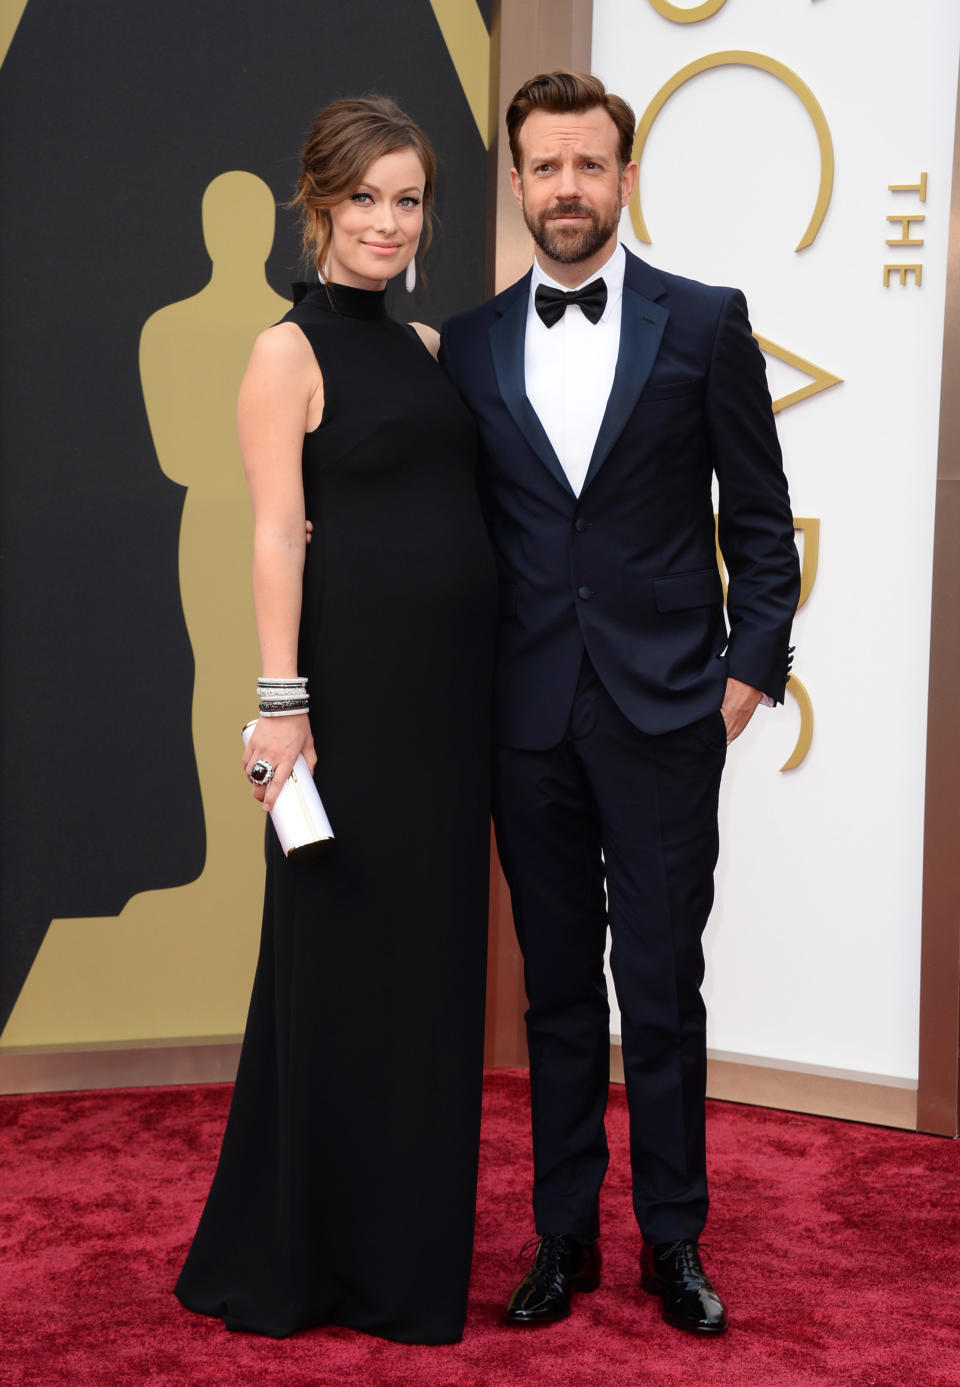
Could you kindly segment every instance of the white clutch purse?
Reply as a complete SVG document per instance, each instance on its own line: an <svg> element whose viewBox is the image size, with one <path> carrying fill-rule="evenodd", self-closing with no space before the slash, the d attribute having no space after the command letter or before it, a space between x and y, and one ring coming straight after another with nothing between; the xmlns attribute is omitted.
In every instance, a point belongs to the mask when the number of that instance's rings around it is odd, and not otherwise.
<svg viewBox="0 0 960 1387"><path fill-rule="evenodd" d="M290 776L278 795L270 815L284 853L288 860L318 856L334 836L329 820L305 760L301 754L297 760ZM254 719L242 728L242 740L246 747L256 723Z"/></svg>

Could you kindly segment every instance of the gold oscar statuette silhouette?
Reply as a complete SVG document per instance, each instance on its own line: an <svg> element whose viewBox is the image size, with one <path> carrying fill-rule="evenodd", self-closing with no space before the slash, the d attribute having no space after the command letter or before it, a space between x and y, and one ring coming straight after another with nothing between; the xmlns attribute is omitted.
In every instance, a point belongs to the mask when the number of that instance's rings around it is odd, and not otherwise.
<svg viewBox="0 0 960 1387"><path fill-rule="evenodd" d="M53 920L3 1035L3 1046L116 1044L229 1036L242 1031L255 959L262 900L264 816L242 778L240 729L252 714L259 663L250 589L252 518L236 439L235 412L238 389L255 334L281 317L290 305L270 288L263 270L274 236L275 206L270 188L250 172L234 171L220 174L207 186L202 203L203 234L213 267L210 281L197 295L157 310L143 327L140 344L141 383L156 452L163 472L187 488L180 535L179 571L182 600L195 661L192 728L205 820L206 854L202 875L187 885L139 894L115 917ZM163 737L163 727L143 728L144 737Z"/></svg>

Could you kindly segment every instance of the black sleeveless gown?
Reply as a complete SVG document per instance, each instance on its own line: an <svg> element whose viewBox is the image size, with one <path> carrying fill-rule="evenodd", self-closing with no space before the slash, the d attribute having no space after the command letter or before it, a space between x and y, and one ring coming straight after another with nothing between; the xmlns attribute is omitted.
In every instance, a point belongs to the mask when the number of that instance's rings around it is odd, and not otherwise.
<svg viewBox="0 0 960 1387"><path fill-rule="evenodd" d="M462 1336L472 1246L479 1126L489 845L488 774L496 577L476 492L475 426L456 392L412 330L387 318L381 293L316 284L286 314L312 343L324 378L323 423L304 439L305 509L315 528L305 564L299 671L308 676L319 786L336 838L320 860L286 862L268 825L266 888L261 948L234 1096L215 1179L175 1291L186 1307L222 1318L228 1328L282 1337L308 1325L335 1324L410 1343L452 1343Z"/></svg>

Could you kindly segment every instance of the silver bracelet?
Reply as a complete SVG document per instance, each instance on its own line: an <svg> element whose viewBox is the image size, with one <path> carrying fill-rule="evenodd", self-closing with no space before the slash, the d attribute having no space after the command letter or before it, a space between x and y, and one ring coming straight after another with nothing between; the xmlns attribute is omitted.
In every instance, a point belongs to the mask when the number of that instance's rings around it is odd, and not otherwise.
<svg viewBox="0 0 960 1387"><path fill-rule="evenodd" d="M304 676L288 677L272 677L262 676L257 679L257 692L260 715L265 716L293 715L300 712L306 712L309 706L309 700L306 687L308 680Z"/></svg>

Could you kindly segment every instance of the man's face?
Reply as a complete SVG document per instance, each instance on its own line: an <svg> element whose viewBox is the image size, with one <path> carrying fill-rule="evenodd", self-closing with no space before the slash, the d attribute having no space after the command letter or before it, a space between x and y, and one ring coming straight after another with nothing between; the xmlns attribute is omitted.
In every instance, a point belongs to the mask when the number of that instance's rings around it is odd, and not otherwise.
<svg viewBox="0 0 960 1387"><path fill-rule="evenodd" d="M601 106L578 113L553 113L537 109L526 118L519 132L522 168L510 170L512 186L534 240L545 256L557 262L571 264L589 260L616 236L621 209L628 202L636 183L637 165L631 162L621 173L618 161L618 134L613 120Z"/></svg>

